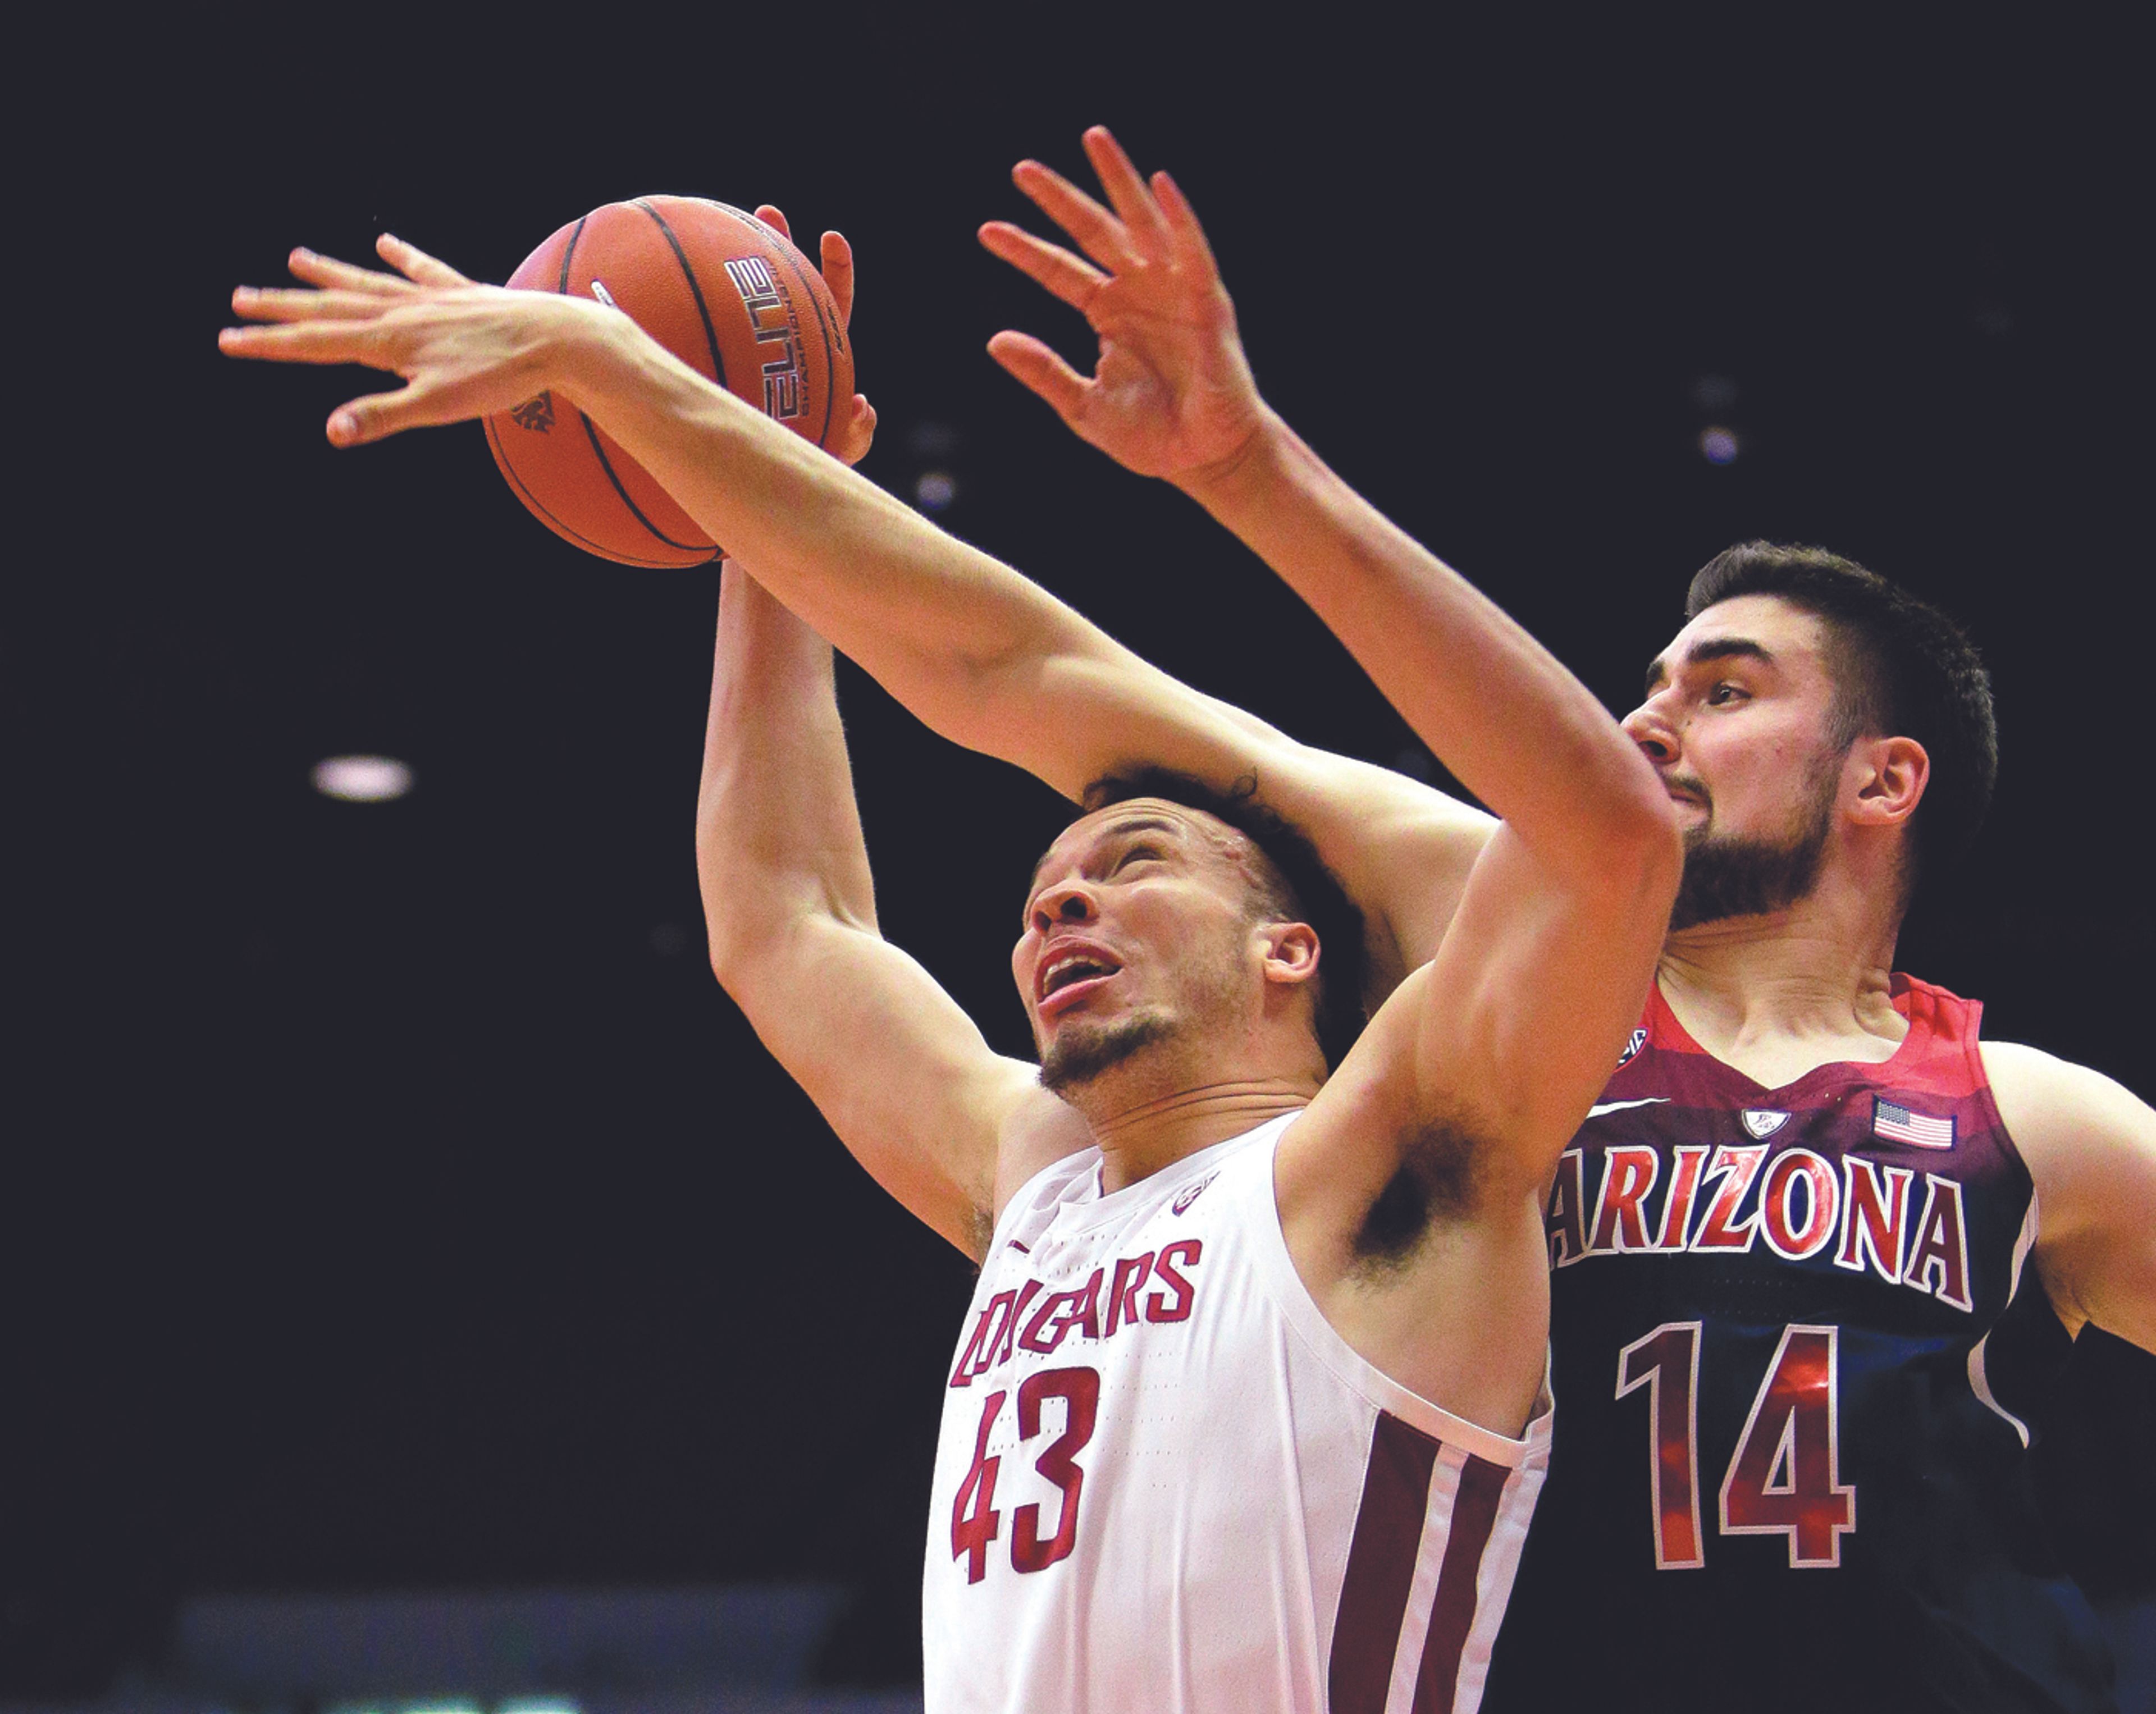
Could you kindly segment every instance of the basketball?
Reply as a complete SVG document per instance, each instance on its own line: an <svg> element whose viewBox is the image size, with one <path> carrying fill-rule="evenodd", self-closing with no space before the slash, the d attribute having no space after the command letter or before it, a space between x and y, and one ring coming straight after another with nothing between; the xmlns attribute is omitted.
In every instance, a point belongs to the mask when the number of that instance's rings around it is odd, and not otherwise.
<svg viewBox="0 0 2156 1714"><path fill-rule="evenodd" d="M667 349L705 376L819 444L844 422L853 393L852 361L834 304L817 269L778 230L738 208L701 198L652 195L602 207L552 233L510 277L510 287L588 296L619 308ZM531 513L563 538L594 554L637 567L680 567L710 562L722 551L616 443L570 402L546 392L484 420L488 442L504 478Z"/></svg>

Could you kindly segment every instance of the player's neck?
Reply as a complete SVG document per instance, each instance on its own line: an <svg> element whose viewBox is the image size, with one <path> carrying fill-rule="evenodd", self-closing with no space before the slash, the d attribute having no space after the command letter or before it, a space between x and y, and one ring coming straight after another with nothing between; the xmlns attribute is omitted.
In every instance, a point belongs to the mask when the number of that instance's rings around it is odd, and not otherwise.
<svg viewBox="0 0 2156 1714"><path fill-rule="evenodd" d="M1877 895L1825 878L1812 895L1782 911L1700 925L1669 936L1656 977L1664 997L1688 1033L1708 1052L1768 1087L1780 1087L1820 1064L1838 1061L1877 1062L1890 1057L1907 1032L1907 1021L1891 1004L1891 973L1895 924L1884 918Z"/></svg>
<svg viewBox="0 0 2156 1714"><path fill-rule="evenodd" d="M1110 1101L1088 1102L1082 1107L1103 1157L1102 1189L1107 1194L1138 1182L1204 1148L1246 1132L1281 1115L1306 1106L1317 1090L1307 1080L1276 1076L1229 1079L1183 1088L1120 1106Z"/></svg>

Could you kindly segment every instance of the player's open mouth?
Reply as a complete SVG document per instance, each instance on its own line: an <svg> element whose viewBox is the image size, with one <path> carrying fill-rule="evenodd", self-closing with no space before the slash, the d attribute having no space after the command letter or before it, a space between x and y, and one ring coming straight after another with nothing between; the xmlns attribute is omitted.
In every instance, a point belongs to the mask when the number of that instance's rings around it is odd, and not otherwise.
<svg viewBox="0 0 2156 1714"><path fill-rule="evenodd" d="M1039 1009L1044 1014L1072 1005L1117 973L1122 967L1108 954L1091 947L1067 947L1043 962L1036 980Z"/></svg>

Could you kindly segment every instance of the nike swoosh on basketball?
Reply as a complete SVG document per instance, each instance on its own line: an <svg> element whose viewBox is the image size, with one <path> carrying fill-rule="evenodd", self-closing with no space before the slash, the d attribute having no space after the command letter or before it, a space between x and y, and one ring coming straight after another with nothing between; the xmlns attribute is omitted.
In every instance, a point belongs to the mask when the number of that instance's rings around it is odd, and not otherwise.
<svg viewBox="0 0 2156 1714"><path fill-rule="evenodd" d="M1651 1104L1666 1103L1671 1098L1666 1097L1647 1097L1594 1105L1589 1111L1587 1116L1590 1118L1621 1110Z"/></svg>

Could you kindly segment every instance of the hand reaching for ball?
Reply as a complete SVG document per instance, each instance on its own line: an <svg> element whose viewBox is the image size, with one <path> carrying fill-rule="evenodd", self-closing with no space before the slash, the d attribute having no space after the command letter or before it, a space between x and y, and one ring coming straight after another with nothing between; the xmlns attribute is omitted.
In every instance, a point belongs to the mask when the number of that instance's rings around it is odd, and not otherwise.
<svg viewBox="0 0 2156 1714"><path fill-rule="evenodd" d="M825 231L820 240L819 270L835 304L842 327L850 327L855 285L854 261L850 243L837 231ZM857 464L870 449L877 418L875 411L864 395L855 393L851 398L851 414L843 429L834 428L825 448L848 465ZM758 205L755 214L791 240L790 225L783 212L773 204Z"/></svg>
<svg viewBox="0 0 2156 1714"><path fill-rule="evenodd" d="M395 273L364 268L300 249L290 253L288 266L305 289L238 288L231 299L234 310L258 325L222 329L219 348L232 357L316 364L358 363L399 375L403 387L355 398L333 411L326 430L333 444L348 448L412 428L449 423L512 409L545 387L561 383L565 351L603 332L613 311L589 299L480 285L402 239L383 233L375 248ZM865 455L872 442L876 413L862 395L853 393L848 418L828 434L827 449L850 465ZM834 231L822 237L823 268L842 327L850 321L855 285L852 254L844 239ZM787 233L783 213L765 204L757 217Z"/></svg>
<svg viewBox="0 0 2156 1714"><path fill-rule="evenodd" d="M603 312L597 304L475 284L444 263L386 233L377 242L377 253L398 272L387 274L296 249L289 256L289 269L309 290L236 288L232 308L259 325L222 329L219 348L233 357L318 364L358 363L402 376L404 387L351 399L331 413L326 430L333 444L350 447L410 428L453 423L510 408L552 378L542 372L558 345L575 338L578 324Z"/></svg>
<svg viewBox="0 0 2156 1714"><path fill-rule="evenodd" d="M1194 488L1235 464L1266 415L1241 345L1231 302L1195 213L1167 172L1155 172L1148 185L1104 126L1086 131L1083 145L1112 206L1106 208L1049 167L1024 161L1013 172L1017 186L1075 241L1082 257L1004 222L989 222L978 231L982 244L1084 315L1100 342L1093 375L1082 377L1041 340L1010 330L995 335L988 348L997 362L1050 404L1076 434L1132 470Z"/></svg>

